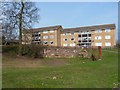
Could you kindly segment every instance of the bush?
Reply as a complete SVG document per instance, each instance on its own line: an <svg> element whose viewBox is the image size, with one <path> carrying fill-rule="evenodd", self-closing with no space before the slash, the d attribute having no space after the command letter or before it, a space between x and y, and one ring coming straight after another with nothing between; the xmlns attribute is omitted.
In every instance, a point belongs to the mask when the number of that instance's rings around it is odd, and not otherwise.
<svg viewBox="0 0 120 90"><path fill-rule="evenodd" d="M35 58L42 57L43 57L43 48L46 48L44 46L36 45L30 44L32 45L22 45L22 55L30 56Z"/></svg>
<svg viewBox="0 0 120 90"><path fill-rule="evenodd" d="M27 56L36 58L41 57L43 57L43 49L47 47L43 46L37 45L31 45L33 44L29 45L22 45L22 51L21 49L22 53L21 52L22 56ZM12 53L17 54L20 52L18 52L19 50L19 45L10 45L8 46L2 46L2 52L5 53L11 53L14 54Z"/></svg>
<svg viewBox="0 0 120 90"><path fill-rule="evenodd" d="M99 52L98 47L93 47L95 48L85 48L80 51L80 52L84 52L84 54L83 58L91 58L93 61L99 59ZM84 57L85 56L87 57Z"/></svg>
<svg viewBox="0 0 120 90"><path fill-rule="evenodd" d="M98 47L94 48L91 48L91 59L94 61L99 59L99 51Z"/></svg>
<svg viewBox="0 0 120 90"><path fill-rule="evenodd" d="M9 46L2 46L2 53L18 53L18 47L20 46L16 45L11 45Z"/></svg>

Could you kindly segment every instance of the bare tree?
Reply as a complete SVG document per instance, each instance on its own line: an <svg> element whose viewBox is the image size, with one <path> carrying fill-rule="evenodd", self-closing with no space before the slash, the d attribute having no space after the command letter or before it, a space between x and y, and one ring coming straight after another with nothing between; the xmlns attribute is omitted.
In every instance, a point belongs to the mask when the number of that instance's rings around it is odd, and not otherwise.
<svg viewBox="0 0 120 90"><path fill-rule="evenodd" d="M38 11L39 11L37 7L36 7L34 2L26 2L21 0L18 2L7 2L1 3L2 13L1 12L2 19L2 23L4 27L3 27L3 31L4 35L6 32L8 36L8 38L10 38L12 34L19 35L19 55L21 55L21 51L22 39L22 34L23 30L25 30L31 28L32 28L33 24L35 24L35 22L38 22L39 18L39 16Z"/></svg>

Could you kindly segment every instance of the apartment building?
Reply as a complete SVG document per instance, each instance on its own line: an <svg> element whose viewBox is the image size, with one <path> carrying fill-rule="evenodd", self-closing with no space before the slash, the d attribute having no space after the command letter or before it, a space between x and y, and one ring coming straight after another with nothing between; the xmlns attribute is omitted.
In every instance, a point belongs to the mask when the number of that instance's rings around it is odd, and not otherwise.
<svg viewBox="0 0 120 90"><path fill-rule="evenodd" d="M23 44L25 44L25 39L27 43L28 44L33 43L46 45L51 46L58 46L71 47L90 46L114 46L116 44L115 41L115 28L116 30L115 24L106 24L104 25L87 26L83 27L69 28L67 28L63 29L62 26L58 25L60 26L55 26L39 28L35 29L25 30L28 32L25 34L29 39L26 40L24 34L23 35Z"/></svg>
<svg viewBox="0 0 120 90"><path fill-rule="evenodd" d="M32 43L45 45L52 46L61 46L61 42L60 33L63 29L62 26L50 26L50 27L36 28L37 29L24 30L23 34L22 35L22 41L23 39L22 44L31 44Z"/></svg>

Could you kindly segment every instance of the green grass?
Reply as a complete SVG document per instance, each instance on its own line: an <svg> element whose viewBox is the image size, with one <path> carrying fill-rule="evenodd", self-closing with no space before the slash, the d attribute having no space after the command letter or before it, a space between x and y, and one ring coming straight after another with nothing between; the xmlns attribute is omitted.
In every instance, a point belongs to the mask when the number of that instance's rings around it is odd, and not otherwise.
<svg viewBox="0 0 120 90"><path fill-rule="evenodd" d="M115 86L114 83L118 83L118 54L116 53L108 52L104 52L103 50L103 59L99 61L92 61L89 59L82 59L77 57L75 58L66 59L64 58L50 58L31 60L33 59L28 58L30 60L26 60L27 58L21 58L24 60L19 60L18 58L5 55L3 57L3 74L2 72L3 78L3 88L111 88ZM56 79L53 79L53 77L56 77ZM21 66L21 67L18 66L22 65Z"/></svg>
<svg viewBox="0 0 120 90"><path fill-rule="evenodd" d="M114 52L118 52L118 48L103 48L103 50L114 51ZM120 49L119 48L119 50L120 50Z"/></svg>

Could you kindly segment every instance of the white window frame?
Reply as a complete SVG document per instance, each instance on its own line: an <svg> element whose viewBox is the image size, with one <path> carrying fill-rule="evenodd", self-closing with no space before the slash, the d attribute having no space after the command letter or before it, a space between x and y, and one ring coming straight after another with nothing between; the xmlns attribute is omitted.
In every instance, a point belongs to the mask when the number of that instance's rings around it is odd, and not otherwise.
<svg viewBox="0 0 120 90"><path fill-rule="evenodd" d="M95 43L95 46L102 46L102 43Z"/></svg>
<svg viewBox="0 0 120 90"><path fill-rule="evenodd" d="M67 38L62 39L65 41L69 40ZM67 39L68 40L64 40L66 39Z"/></svg>
<svg viewBox="0 0 120 90"><path fill-rule="evenodd" d="M109 42L105 42L105 46L111 46L111 43Z"/></svg>
<svg viewBox="0 0 120 90"><path fill-rule="evenodd" d="M69 40L74 41L75 39L75 38L72 38ZM70 40L72 39L74 39L74 40Z"/></svg>
<svg viewBox="0 0 120 90"><path fill-rule="evenodd" d="M74 35L75 33L74 32L70 32L70 35Z"/></svg>
<svg viewBox="0 0 120 90"><path fill-rule="evenodd" d="M95 33L102 33L102 30L100 28L99 30L95 30Z"/></svg>
<svg viewBox="0 0 120 90"><path fill-rule="evenodd" d="M105 32L110 32L110 29L105 29Z"/></svg>
<svg viewBox="0 0 120 90"><path fill-rule="evenodd" d="M48 45L48 42L46 41L45 41L42 43L46 45L45 42L47 42Z"/></svg>
<svg viewBox="0 0 120 90"><path fill-rule="evenodd" d="M43 33L48 33L48 31L43 31Z"/></svg>
<svg viewBox="0 0 120 90"><path fill-rule="evenodd" d="M81 34L87 34L87 32L81 32Z"/></svg>
<svg viewBox="0 0 120 90"><path fill-rule="evenodd" d="M48 39L48 36L43 36L43 39Z"/></svg>
<svg viewBox="0 0 120 90"><path fill-rule="evenodd" d="M22 42L22 44L25 44L25 42Z"/></svg>
<svg viewBox="0 0 120 90"><path fill-rule="evenodd" d="M40 39L40 38L41 37L37 38Z"/></svg>
<svg viewBox="0 0 120 90"><path fill-rule="evenodd" d="M91 40L91 37L88 37L88 40Z"/></svg>
<svg viewBox="0 0 120 90"><path fill-rule="evenodd" d="M63 44L63 46L68 46L68 44Z"/></svg>
<svg viewBox="0 0 120 90"><path fill-rule="evenodd" d="M54 30L50 30L50 33L54 33Z"/></svg>
<svg viewBox="0 0 120 90"><path fill-rule="evenodd" d="M101 40L102 38L102 36L95 36L95 40Z"/></svg>
<svg viewBox="0 0 120 90"><path fill-rule="evenodd" d="M106 35L105 38L106 39L111 39L111 36L110 35Z"/></svg>
<svg viewBox="0 0 120 90"><path fill-rule="evenodd" d="M63 33L64 36L68 35L66 34L68 33Z"/></svg>
<svg viewBox="0 0 120 90"><path fill-rule="evenodd" d="M74 44L76 43L72 43L68 46L72 46L71 47L76 45Z"/></svg>
<svg viewBox="0 0 120 90"><path fill-rule="evenodd" d="M87 34L91 34L91 31L87 31Z"/></svg>
<svg viewBox="0 0 120 90"><path fill-rule="evenodd" d="M50 39L53 39L54 37L54 35L50 35Z"/></svg>
<svg viewBox="0 0 120 90"><path fill-rule="evenodd" d="M55 43L52 41L50 41L51 46L52 45ZM53 44L51 44L51 42L53 42Z"/></svg>

